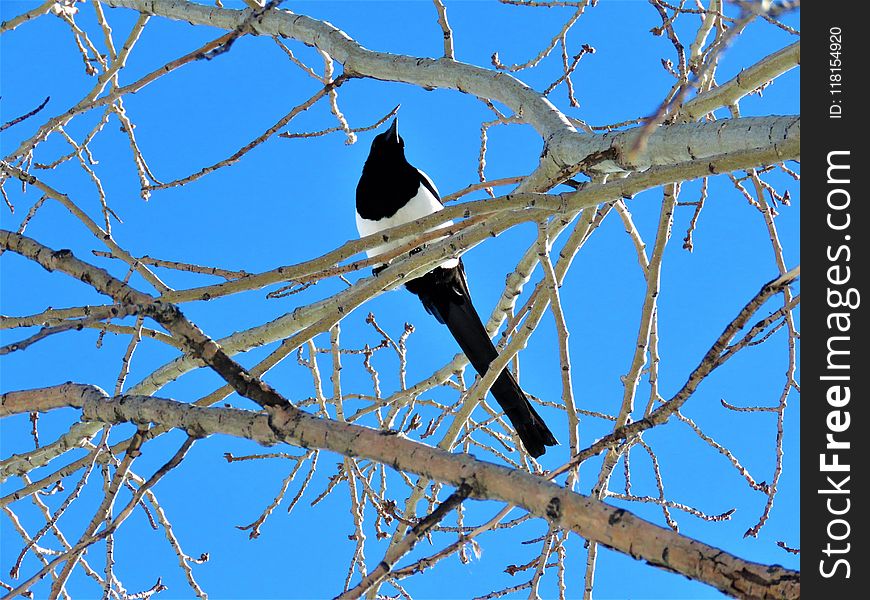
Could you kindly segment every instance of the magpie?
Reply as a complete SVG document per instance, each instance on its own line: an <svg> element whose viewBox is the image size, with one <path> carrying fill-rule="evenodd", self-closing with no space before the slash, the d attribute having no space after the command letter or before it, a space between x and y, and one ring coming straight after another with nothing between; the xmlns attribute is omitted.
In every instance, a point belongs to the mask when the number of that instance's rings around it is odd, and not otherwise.
<svg viewBox="0 0 870 600"><path fill-rule="evenodd" d="M397 117L387 130L375 136L356 189L356 224L361 237L395 226L415 220L443 209L438 191L431 179L407 161L404 151L404 141L398 132ZM451 258L441 263L429 272L406 283L406 289L419 297L426 311L447 327L474 368L482 377L498 353L472 303L463 263L460 258ZM535 458L545 453L546 447L559 444L533 407L509 370L503 369L491 388L491 392L512 424L528 453ZM367 251L369 257L377 256L398 246L397 242L386 242ZM375 273L387 266L382 264Z"/></svg>

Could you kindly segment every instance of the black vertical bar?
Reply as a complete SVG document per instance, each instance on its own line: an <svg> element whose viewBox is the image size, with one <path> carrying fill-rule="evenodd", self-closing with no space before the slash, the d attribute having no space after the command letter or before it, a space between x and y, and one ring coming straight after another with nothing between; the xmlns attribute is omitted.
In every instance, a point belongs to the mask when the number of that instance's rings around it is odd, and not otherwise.
<svg viewBox="0 0 870 600"><path fill-rule="evenodd" d="M865 382L867 329L865 298L868 265L867 242L870 231L863 185L867 172L867 140L860 134L868 105L865 79L867 75L866 44L868 34L853 2L805 2L803 12L801 94L803 132L807 143L802 145L802 220L801 463L801 585L803 598L857 598L866 595L866 523L868 474L867 387Z"/></svg>

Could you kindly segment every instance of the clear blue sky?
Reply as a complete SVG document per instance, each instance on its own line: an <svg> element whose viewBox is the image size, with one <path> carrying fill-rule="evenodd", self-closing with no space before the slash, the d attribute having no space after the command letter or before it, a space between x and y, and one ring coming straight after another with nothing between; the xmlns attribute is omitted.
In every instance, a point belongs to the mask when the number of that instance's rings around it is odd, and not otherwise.
<svg viewBox="0 0 870 600"><path fill-rule="evenodd" d="M353 191L373 133L348 146L340 133L305 141L274 138L231 168L141 201L127 141L114 118L92 147L110 203L125 223L112 225L116 241L130 253L256 272L314 257L355 237ZM308 493L290 515L279 506L255 541L234 527L254 521L277 491L291 464L280 460L225 463L223 453L260 453L260 447L233 439L213 438L198 442L184 465L155 489L188 555L210 554L209 563L194 567L197 580L212 598L329 598L339 593L353 550L347 486L310 509L341 457L324 453ZM193 63L124 100L142 150L153 172L164 181L182 177L231 154L315 91L318 84L297 71L271 39L245 37L218 59ZM762 284L778 275L764 222L723 176L714 180L696 231L694 253L680 248L693 208L679 207L663 269L660 308L661 393L667 397L677 390L723 328ZM683 532L747 559L799 568L799 559L775 546L778 540L798 547L798 396L792 395L786 416L785 467L772 516L758 538L742 538L761 513L766 496L749 490L730 464L680 423L670 423L644 437L658 453L668 497L714 514L737 508L730 522L710 524L673 510ZM574 388L580 408L614 412L622 398L621 377L630 365L644 285L633 246L614 213L579 254L561 292L571 330ZM668 39L648 34L661 20L648 2L621 0L590 9L568 36L573 51L586 42L598 51L584 58L574 78L580 108L568 108L563 85L550 97L567 114L597 126L651 114L673 81L659 61L674 54ZM423 91L404 84L354 80L340 89L340 103L352 126L369 125L401 102L401 128L411 162L427 171L444 194L476 181L479 121L493 118L480 101L453 91ZM720 398L738 405L775 405L783 383L786 339L781 330L767 343L744 352L705 381L683 411L735 454L759 481L771 481L775 416L765 413L736 414L721 407ZM2 155L8 154L48 116L62 113L92 87L67 25L48 15L0 37L3 122L52 97L41 115L2 133ZM486 66L495 50L506 64L528 60L559 29L571 9L535 9L478 2L447 2L459 60ZM112 390L128 338L108 334L98 350L96 331L59 335L1 359L2 392L77 380ZM292 2L287 8L333 23L370 49L422 56L441 56L441 34L431 2ZM546 533L544 524L480 537L482 556L463 566L454 558L403 584L415 598L466 598L523 582L502 572L537 556L540 545L519 543ZM448 361L457 350L451 338L405 291L383 294L342 321L342 336L349 348L380 341L363 322L369 310L395 336L411 321L409 382L414 383ZM104 302L86 286L7 253L0 258L0 313L21 316L54 307ZM116 538L117 572L129 591L149 588L159 575L170 588L160 599L191 596L162 531L151 531L143 514L135 514ZM715 590L602 549L596 577L596 598L719 598ZM183 307L187 315L215 339L252 326L342 289L342 282L325 282L290 298L266 301L263 291ZM487 316L516 260L535 238L528 224L478 246L464 257L476 305ZM125 84L222 33L153 17L122 76ZM491 128L486 176L493 178L526 174L536 166L542 142L529 126ZM561 395L553 320L548 315L522 355L522 385L537 396L557 400ZM69 248L86 260L99 245L64 208L48 201L26 233L55 248ZM771 25L757 23L723 56L719 82L796 39ZM740 105L743 116L799 113L798 72L792 71ZM71 161L55 171L34 173L73 198L97 221L101 221L98 197L83 171ZM789 268L798 264L799 188L791 178L773 174L768 181L791 192L792 206L781 207L777 223ZM311 396L309 373L290 358L266 378L290 400ZM216 375L197 371L163 388L158 395L191 402L220 385ZM662 194L655 189L628 202L640 231L651 246ZM2 421L2 457L32 449L27 415ZM149 340L135 353L128 388L175 354ZM183 437L176 432L147 447L135 470L145 477L166 460ZM97 476L63 521L74 539L100 498ZM6 516L0 520L0 576L5 582L22 544ZM15 229L39 195L6 185L17 212L0 207L3 228ZM570 543L569 596L581 597L586 553L576 535ZM311 131L335 125L323 102L289 124L289 131ZM632 453L634 493L656 495L647 458ZM540 90L559 75L558 50L537 70L517 75ZM342 376L346 390L371 391L359 358L348 356ZM42 442L48 442L78 417L72 410L40 419ZM607 433L609 424L588 417L581 422L581 447ZM136 18L130 11L106 10L114 32L122 40ZM48 162L69 149L55 134L38 149L36 160ZM385 395L396 390L394 359L378 355ZM488 518L500 508L494 503L468 503L467 524ZM176 288L217 281L161 270L166 282ZM68 586L72 597L95 597L98 591L89 579L77 575ZM97 45L103 45L88 3L76 19ZM94 126L97 113L71 122L67 133L79 140ZM31 505L13 505L32 534L42 525ZM370 537L365 552L370 569L383 555L385 544ZM601 462L591 460L581 472L581 491L589 491ZM660 508L631 504L624 507L662 525ZM544 411L560 440L567 441L567 427L557 411ZM3 21L36 4L2 0ZM541 460L547 469L565 462L565 444ZM320 69L316 52L291 42L299 57ZM424 557L451 541L442 535L414 553ZM274 349L274 345L238 357L249 366ZM700 186L685 184L681 200L694 201ZM545 597L556 592L553 572L540 588ZM683 16L681 31L687 44L695 22ZM93 261L122 277L125 271L101 258ZM21 486L14 477L2 485L3 496ZM88 558L102 565L102 550L93 550ZM253 405L235 396L228 401L246 409ZM22 573L32 572L37 561L27 558ZM4 345L21 335L3 330ZM610 488L622 489L621 467Z"/></svg>

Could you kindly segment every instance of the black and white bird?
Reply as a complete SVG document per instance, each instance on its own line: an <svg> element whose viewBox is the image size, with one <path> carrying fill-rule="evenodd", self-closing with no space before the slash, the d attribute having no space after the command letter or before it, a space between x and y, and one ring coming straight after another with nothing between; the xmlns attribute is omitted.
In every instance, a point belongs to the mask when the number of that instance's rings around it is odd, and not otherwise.
<svg viewBox="0 0 870 600"><path fill-rule="evenodd" d="M374 138L356 190L356 224L361 237L415 220L443 209L438 191L430 178L407 161L404 151L404 141L398 133L398 118L387 130ZM408 290L419 297L425 309L447 327L477 372L482 376L497 356L497 352L479 316L473 306L462 261L456 257L443 262L428 273L404 284ZM527 452L534 457L542 455L548 447L559 443L531 404L511 373L506 368L499 375L490 390L517 432ZM388 242L367 251L371 258L397 247L397 242Z"/></svg>

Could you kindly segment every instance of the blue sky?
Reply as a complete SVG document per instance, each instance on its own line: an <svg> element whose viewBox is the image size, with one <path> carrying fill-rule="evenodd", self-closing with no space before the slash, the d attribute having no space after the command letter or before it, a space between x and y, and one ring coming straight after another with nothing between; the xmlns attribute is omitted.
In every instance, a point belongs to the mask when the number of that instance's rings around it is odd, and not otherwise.
<svg viewBox="0 0 870 600"><path fill-rule="evenodd" d="M116 241L131 253L257 272L315 257L355 237L353 191L373 133L348 146L340 133L309 140L272 139L235 165L181 188L155 192L147 203L140 200L129 145L114 119L91 147L110 203L125 223L112 225ZM184 466L157 486L158 495L188 555L210 552L210 562L194 568L198 583L214 598L331 597L339 593L354 546L346 484L313 509L307 505L325 486L341 457L323 453L309 491L290 516L280 506L254 541L234 526L252 522L275 495L291 463L277 459L226 464L222 455L262 452L255 444L223 437L198 441ZM124 100L152 172L165 181L182 177L231 154L317 90L317 83L296 71L272 40L246 37L217 59L190 64ZM679 207L664 264L660 308L661 393L674 393L722 329L777 270L762 217L722 177L710 180L710 193L696 230L692 254L680 248L693 207ZM792 394L785 424L785 470L771 518L757 539L742 537L764 508L765 495L750 491L730 464L684 426L673 422L645 436L659 457L668 497L713 514L737 508L731 521L710 524L675 511L682 532L750 560L797 568L800 560L775 546L778 540L798 547L798 397ZM644 285L633 247L616 214L611 214L578 256L561 291L571 333L574 387L580 408L613 412L623 396L620 378L630 365ZM589 43L597 53L584 57L574 79L579 108L569 108L562 85L550 97L567 114L598 126L651 114L672 83L659 59L674 56L668 39L647 33L661 21L647 2L620 1L589 9L568 36L572 50ZM369 125L400 103L401 127L409 159L432 177L443 194L476 182L480 121L493 118L484 105L466 94L356 79L340 88L340 103L352 126ZM720 398L739 405L776 404L786 368L784 331L762 345L741 353L702 385L683 411L742 460L760 482L772 477L774 415L723 410ZM49 15L0 37L3 122L52 97L43 114L2 133L2 155L7 155L41 123L40 117L62 113L91 88L68 28ZM506 63L526 61L559 29L570 9L535 9L478 2L447 2L459 60L486 66L495 50ZM56 336L1 359L2 392L77 380L112 390L128 337L107 335L99 349L95 330ZM441 56L441 34L431 2L292 2L287 8L333 23L368 48L417 56ZM540 544L520 544L545 533L543 522L480 537L482 556L465 565L449 558L432 571L402 583L415 598L468 598L525 581L502 570L536 557ZM457 351L451 337L404 290L382 294L342 321L342 340L354 349L380 340L363 321L369 311L395 337L410 320L408 382L413 384L447 362ZM54 307L104 302L101 297L75 280L37 268L9 252L0 257L0 313L19 316ZM152 531L143 514L135 514L116 539L117 573L131 592L151 587L159 574L170 588L161 598L191 597L162 531ZM213 339L253 326L343 289L344 283L328 280L289 298L265 301L263 290L182 308ZM596 577L596 598L719 598L714 590L602 549ZM480 314L488 315L516 261L535 238L534 226L524 225L479 246L463 257ZM219 31L153 18L121 79L124 84L220 35ZM500 126L490 129L487 178L523 175L536 166L542 141L528 126ZM522 384L536 396L557 400L561 395L554 323L548 314L522 354ZM87 260L98 243L58 204L47 202L27 229L27 234L54 248L69 248ZM720 61L719 82L796 39L769 24L750 27ZM800 111L796 69L741 103L741 115L796 114ZM100 221L99 201L86 175L71 161L52 172L36 171ZM799 184L779 173L767 180L792 194L792 206L779 208L778 225L788 266L798 265ZM289 358L265 378L291 400L311 396L309 373ZM216 374L198 371L166 386L158 394L192 402L221 384ZM654 236L662 194L654 189L628 202L637 226L649 245ZM172 351L146 340L134 355L128 387L174 356ZM2 421L2 457L32 449L27 416ZM147 446L135 469L145 477L165 461L184 437L175 432ZM96 480L61 522L75 538L100 497ZM5 517L0 522L0 562L4 581L21 548L20 538ZM579 537L569 541L569 596L581 596L585 554ZM16 213L0 208L2 227L15 230L38 194L8 188ZM289 131L311 131L335 125L323 102L290 123ZM359 357L347 356L342 376L346 390L371 391ZM558 76L559 60L555 53L537 69L517 76L539 90ZM78 416L71 409L39 420L44 443L65 430ZM647 458L632 453L634 491L656 494ZM396 390L395 359L381 352L375 359L386 395ZM581 447L609 431L608 423L588 417L581 422ZM39 147L36 160L47 162L69 149L57 134ZM218 280L168 271L158 271L176 289ZM135 20L133 12L106 10L113 29L122 39ZM489 519L498 504L467 502L466 523ZM79 140L94 126L97 114L74 119L66 131ZM613 501L656 523L663 523L660 508ZM93 597L97 589L80 575L68 586L73 597ZM601 464L595 459L582 468L580 490L588 492ZM32 533L41 525L32 506L13 505ZM557 411L543 410L560 440L567 441L566 423ZM382 557L386 545L370 537L365 551L369 567ZM565 444L541 460L546 469L558 466L567 458ZM89 7L76 18L101 46ZM250 366L275 348L272 344L237 357ZM413 556L427 555L453 540L436 535L434 547L423 542ZM3 1L3 21L34 4ZM316 52L291 42L299 57L320 69ZM696 200L700 184L684 184L681 200ZM125 269L95 257L93 262L123 277ZM553 573L540 588L547 598L556 592ZM20 487L14 477L2 485L3 496ZM227 402L248 409L253 405L233 395ZM621 466L614 475L611 489L622 487ZM683 17L685 39L695 22ZM4 345L20 334L3 331ZM23 573L33 570L36 560L26 559ZM101 549L88 558L101 565Z"/></svg>

